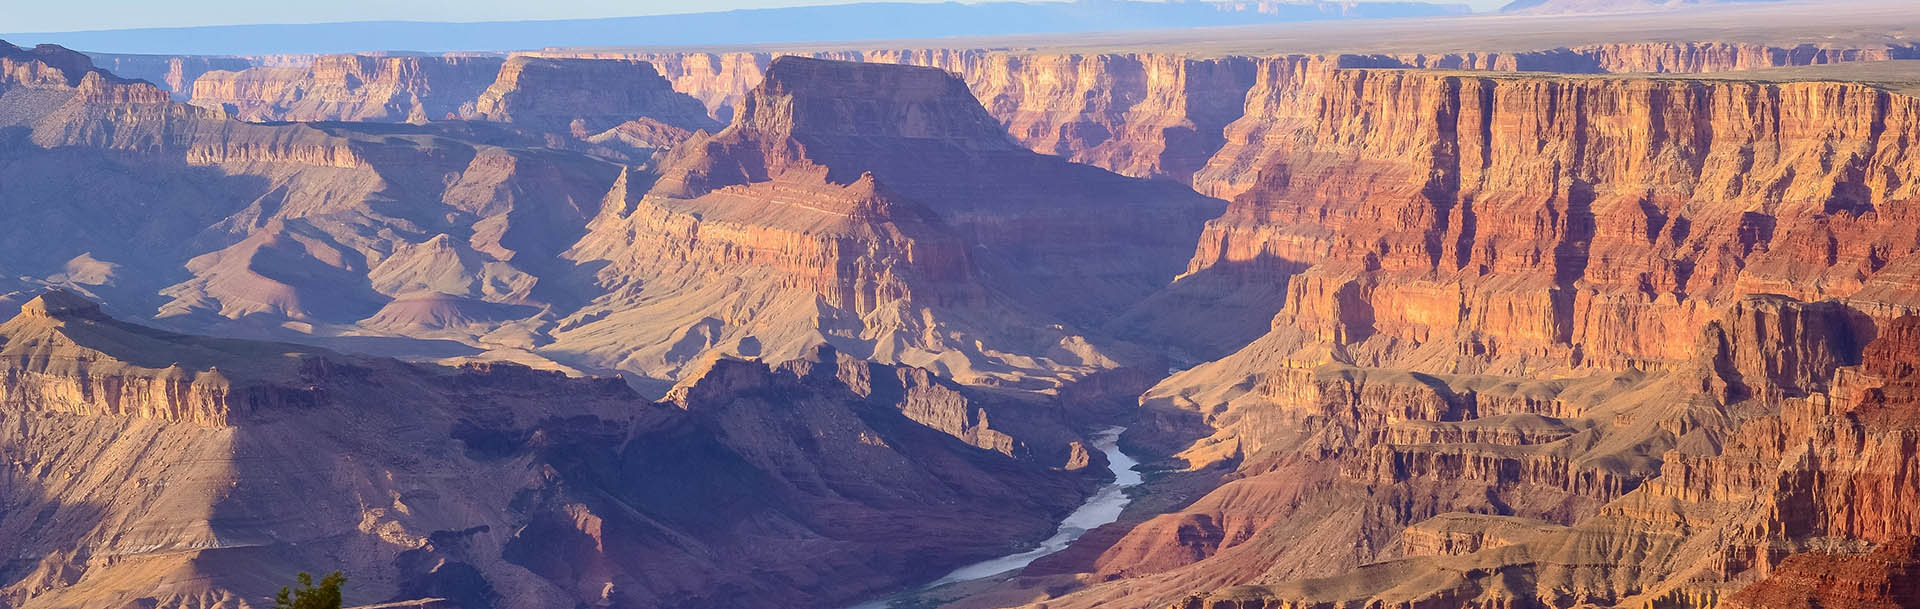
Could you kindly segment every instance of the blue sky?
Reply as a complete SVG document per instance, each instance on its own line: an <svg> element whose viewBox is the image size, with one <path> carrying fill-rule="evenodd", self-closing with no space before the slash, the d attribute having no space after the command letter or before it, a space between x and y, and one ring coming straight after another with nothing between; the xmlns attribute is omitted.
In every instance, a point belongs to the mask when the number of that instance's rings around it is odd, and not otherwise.
<svg viewBox="0 0 1920 609"><path fill-rule="evenodd" d="M610 17L820 4L847 3L833 0L172 0L8 0L0 3L0 31L40 32L148 27L274 23L304 23L379 20L466 21ZM1506 0L1472 0L1476 10L1498 7Z"/></svg>

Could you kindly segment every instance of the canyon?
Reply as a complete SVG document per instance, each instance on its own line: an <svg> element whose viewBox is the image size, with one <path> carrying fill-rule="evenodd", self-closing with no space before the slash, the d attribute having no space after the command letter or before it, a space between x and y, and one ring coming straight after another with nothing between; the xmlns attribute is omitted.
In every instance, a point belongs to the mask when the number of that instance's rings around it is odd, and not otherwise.
<svg viewBox="0 0 1920 609"><path fill-rule="evenodd" d="M33 299L0 330L7 502L0 524L10 541L4 597L9 606L228 606L257 600L280 584L278 571L316 560L338 560L356 576L353 601L444 598L463 606L541 606L555 598L628 606L718 607L781 602L833 603L999 553L1010 541L1041 534L1098 482L1067 463L1069 453L1088 456L1059 421L1024 416L919 370L875 365L824 348L781 364L718 360L665 400L651 403L614 378L573 378L501 362L443 368L277 343L180 335L116 321L80 295L55 291ZM944 534L916 520L939 512Z"/></svg>
<svg viewBox="0 0 1920 609"><path fill-rule="evenodd" d="M356 603L430 602L452 607L842 607L879 598L906 606L1091 608L1916 607L1920 333L1920 46L1898 22L1856 38L1795 36L1568 35L1565 45L1504 41L1238 51L1118 42L920 46L801 45L745 49L571 48L440 54L132 57L0 44L0 284L0 453L9 468L0 486L0 607L259 607L293 570L348 570ZM1461 19L1462 31L1593 18L1509 15ZM1121 513L1081 528L1072 513L1090 499ZM1788 11L1738 5L1655 11ZM1141 471L1108 471L1120 448Z"/></svg>

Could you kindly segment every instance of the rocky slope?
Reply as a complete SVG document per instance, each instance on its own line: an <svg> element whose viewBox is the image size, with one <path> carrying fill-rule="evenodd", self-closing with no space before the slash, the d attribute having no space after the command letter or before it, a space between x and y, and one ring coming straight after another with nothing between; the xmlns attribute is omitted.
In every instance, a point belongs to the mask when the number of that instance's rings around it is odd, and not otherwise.
<svg viewBox="0 0 1920 609"><path fill-rule="evenodd" d="M1142 398L1149 422L1135 427L1135 442L1177 452L1189 467L1229 471L1216 490L1110 538L1107 546L1020 588L1049 590L1048 607L1176 605L1185 607L1634 605L1707 606L1752 585L1754 604L1811 602L1782 593L1826 561L1898 573L1897 544L1914 532L1900 497L1911 490L1905 383L1916 242L1911 220L1915 98L1859 83L1457 74L1404 70L1320 68L1305 59L1272 80L1287 83L1234 127L1215 168L1250 177L1202 239L1187 278L1208 277L1211 294L1280 294L1267 334L1231 355L1175 375ZM1864 579L1861 590L1833 590L1833 603L1905 592Z"/></svg>
<svg viewBox="0 0 1920 609"><path fill-rule="evenodd" d="M1873 320L1837 303L1799 304L1777 299L1758 306L1771 311L1735 312L1707 332L1697 372L1677 371L1669 380L1706 378L1704 394L1669 385L1662 399L1682 398L1692 412L1657 422L1665 434L1627 431L1659 403L1645 403L1588 432L1598 435L1595 447L1618 443L1606 437L1624 432L1662 443L1657 472L1643 472L1637 488L1614 496L1602 509L1582 515L1515 522L1512 516L1535 516L1502 509L1469 519L1445 515L1408 527L1397 552L1345 574L1275 585L1237 588L1193 596L1177 607L1280 607L1300 602L1459 606L1495 602L1545 602L1571 590L1586 602L1603 605L1713 606L1722 599L1730 606L1907 606L1914 597L1901 575L1907 571L1914 524L1904 497L1912 492L1912 345L1920 317ZM1720 383L1759 385L1785 372L1800 377L1803 389L1779 398L1714 396ZM1767 354L1760 360L1744 361L1716 343ZM1875 334L1862 349L1856 333Z"/></svg>
<svg viewBox="0 0 1920 609"><path fill-rule="evenodd" d="M791 58L776 61L726 130L675 149L649 188L633 174L624 177L569 258L599 269L599 282L610 293L561 323L554 350L577 350L585 358L621 357L624 366L664 379L698 354L716 349L745 355L793 353L824 340L866 357L932 368L965 382L1043 389L1059 382L1056 371L1077 377L1126 360L1081 334L1151 293L1178 270L1180 256L1216 203L1175 185L1133 180L1015 147L957 79L939 70Z"/></svg>
<svg viewBox="0 0 1920 609"><path fill-rule="evenodd" d="M1102 371L1155 360L1099 331L1106 322L1177 274L1204 222L1221 205L1174 184L1134 180L1015 147L959 82L934 69L830 63L794 64L756 93L757 108L728 129L645 165L625 165L537 133L558 127L584 134L620 117L590 112L613 104L655 105L661 120L705 121L695 101L671 92L657 76L629 90L610 86L592 70L650 74L643 63L514 58L470 110L488 120L402 125L363 123L245 123L168 99L160 89L95 70L79 55L52 48L20 64L11 144L0 171L41 177L0 184L20 219L3 253L20 273L14 291L59 284L100 296L112 307L182 329L271 337L435 359L505 358L553 369L628 373L651 391L663 392L717 353L787 360L825 342L878 361L926 366L963 382L1046 392ZM695 136L649 117L608 130L639 142ZM140 221L163 206L163 221ZM75 238L49 241L48 230Z"/></svg>
<svg viewBox="0 0 1920 609"><path fill-rule="evenodd" d="M504 363L441 369L290 345L178 335L114 321L81 297L57 291L26 303L21 314L0 326L0 411L5 499L0 525L10 542L1 597L9 607L124 606L159 607L258 606L295 570L346 570L351 604L436 597L462 608L550 606L556 600L598 606L825 606L941 573L945 569L1039 537L1097 481L1065 467L1077 441L1055 421L986 415L1003 411L923 371L876 365L826 351L777 366L737 361L715 362L669 401L649 404L616 379L571 379Z"/></svg>
<svg viewBox="0 0 1920 609"><path fill-rule="evenodd" d="M539 315L543 307L576 304L590 298L567 287L572 271L557 256L578 238L621 169L616 164L585 155L532 146L519 134L462 127L319 127L297 124L248 124L167 99L165 92L145 83L119 80L65 49L9 52L9 79L0 85L8 142L0 156L0 187L11 222L3 254L24 285L64 285L105 298L117 311L165 319L174 327L221 328L228 332L307 336L340 334L360 325L426 327L468 339ZM533 346L515 336L503 339L515 346Z"/></svg>

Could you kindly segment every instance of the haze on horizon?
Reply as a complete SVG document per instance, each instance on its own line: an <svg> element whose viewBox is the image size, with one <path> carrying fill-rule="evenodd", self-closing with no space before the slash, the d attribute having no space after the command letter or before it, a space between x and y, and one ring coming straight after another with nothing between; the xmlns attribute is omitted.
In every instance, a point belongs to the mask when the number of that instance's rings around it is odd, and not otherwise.
<svg viewBox="0 0 1920 609"><path fill-rule="evenodd" d="M22 3L9 7L9 15L0 31L42 33L128 29L277 24L306 24L373 21L467 22L612 18L859 3L863 0L571 0L537 3L491 0L342 0L326 3L264 3L247 0L193 0L177 3L156 3L139 0L98 0L73 3ZM1507 0L1458 0L1478 11L1498 10ZM934 4L956 0L885 0L891 2ZM958 0L963 4L975 4L986 0ZM1064 0L1031 0L1038 2L1058 2Z"/></svg>

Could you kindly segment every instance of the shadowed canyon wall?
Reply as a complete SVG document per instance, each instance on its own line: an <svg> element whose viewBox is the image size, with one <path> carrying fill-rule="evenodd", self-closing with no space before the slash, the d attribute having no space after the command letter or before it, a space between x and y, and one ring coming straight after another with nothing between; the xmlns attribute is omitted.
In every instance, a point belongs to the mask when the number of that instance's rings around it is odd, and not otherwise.
<svg viewBox="0 0 1920 609"><path fill-rule="evenodd" d="M323 564L349 574L348 604L436 598L458 607L527 607L567 602L682 607L831 606L936 576L955 566L1002 553L1011 543L1041 537L1098 481L1079 440L1056 416L983 397L921 370L872 364L825 348L783 363L714 360L665 401L647 402L616 378L574 378L499 362L445 368L285 344L176 334L114 320L85 298L57 291L33 299L0 328L0 446L9 459L0 483L9 507L0 518L10 549L0 600L11 607L134 606L158 607L261 606L288 574ZM920 520L938 512L938 527Z"/></svg>

